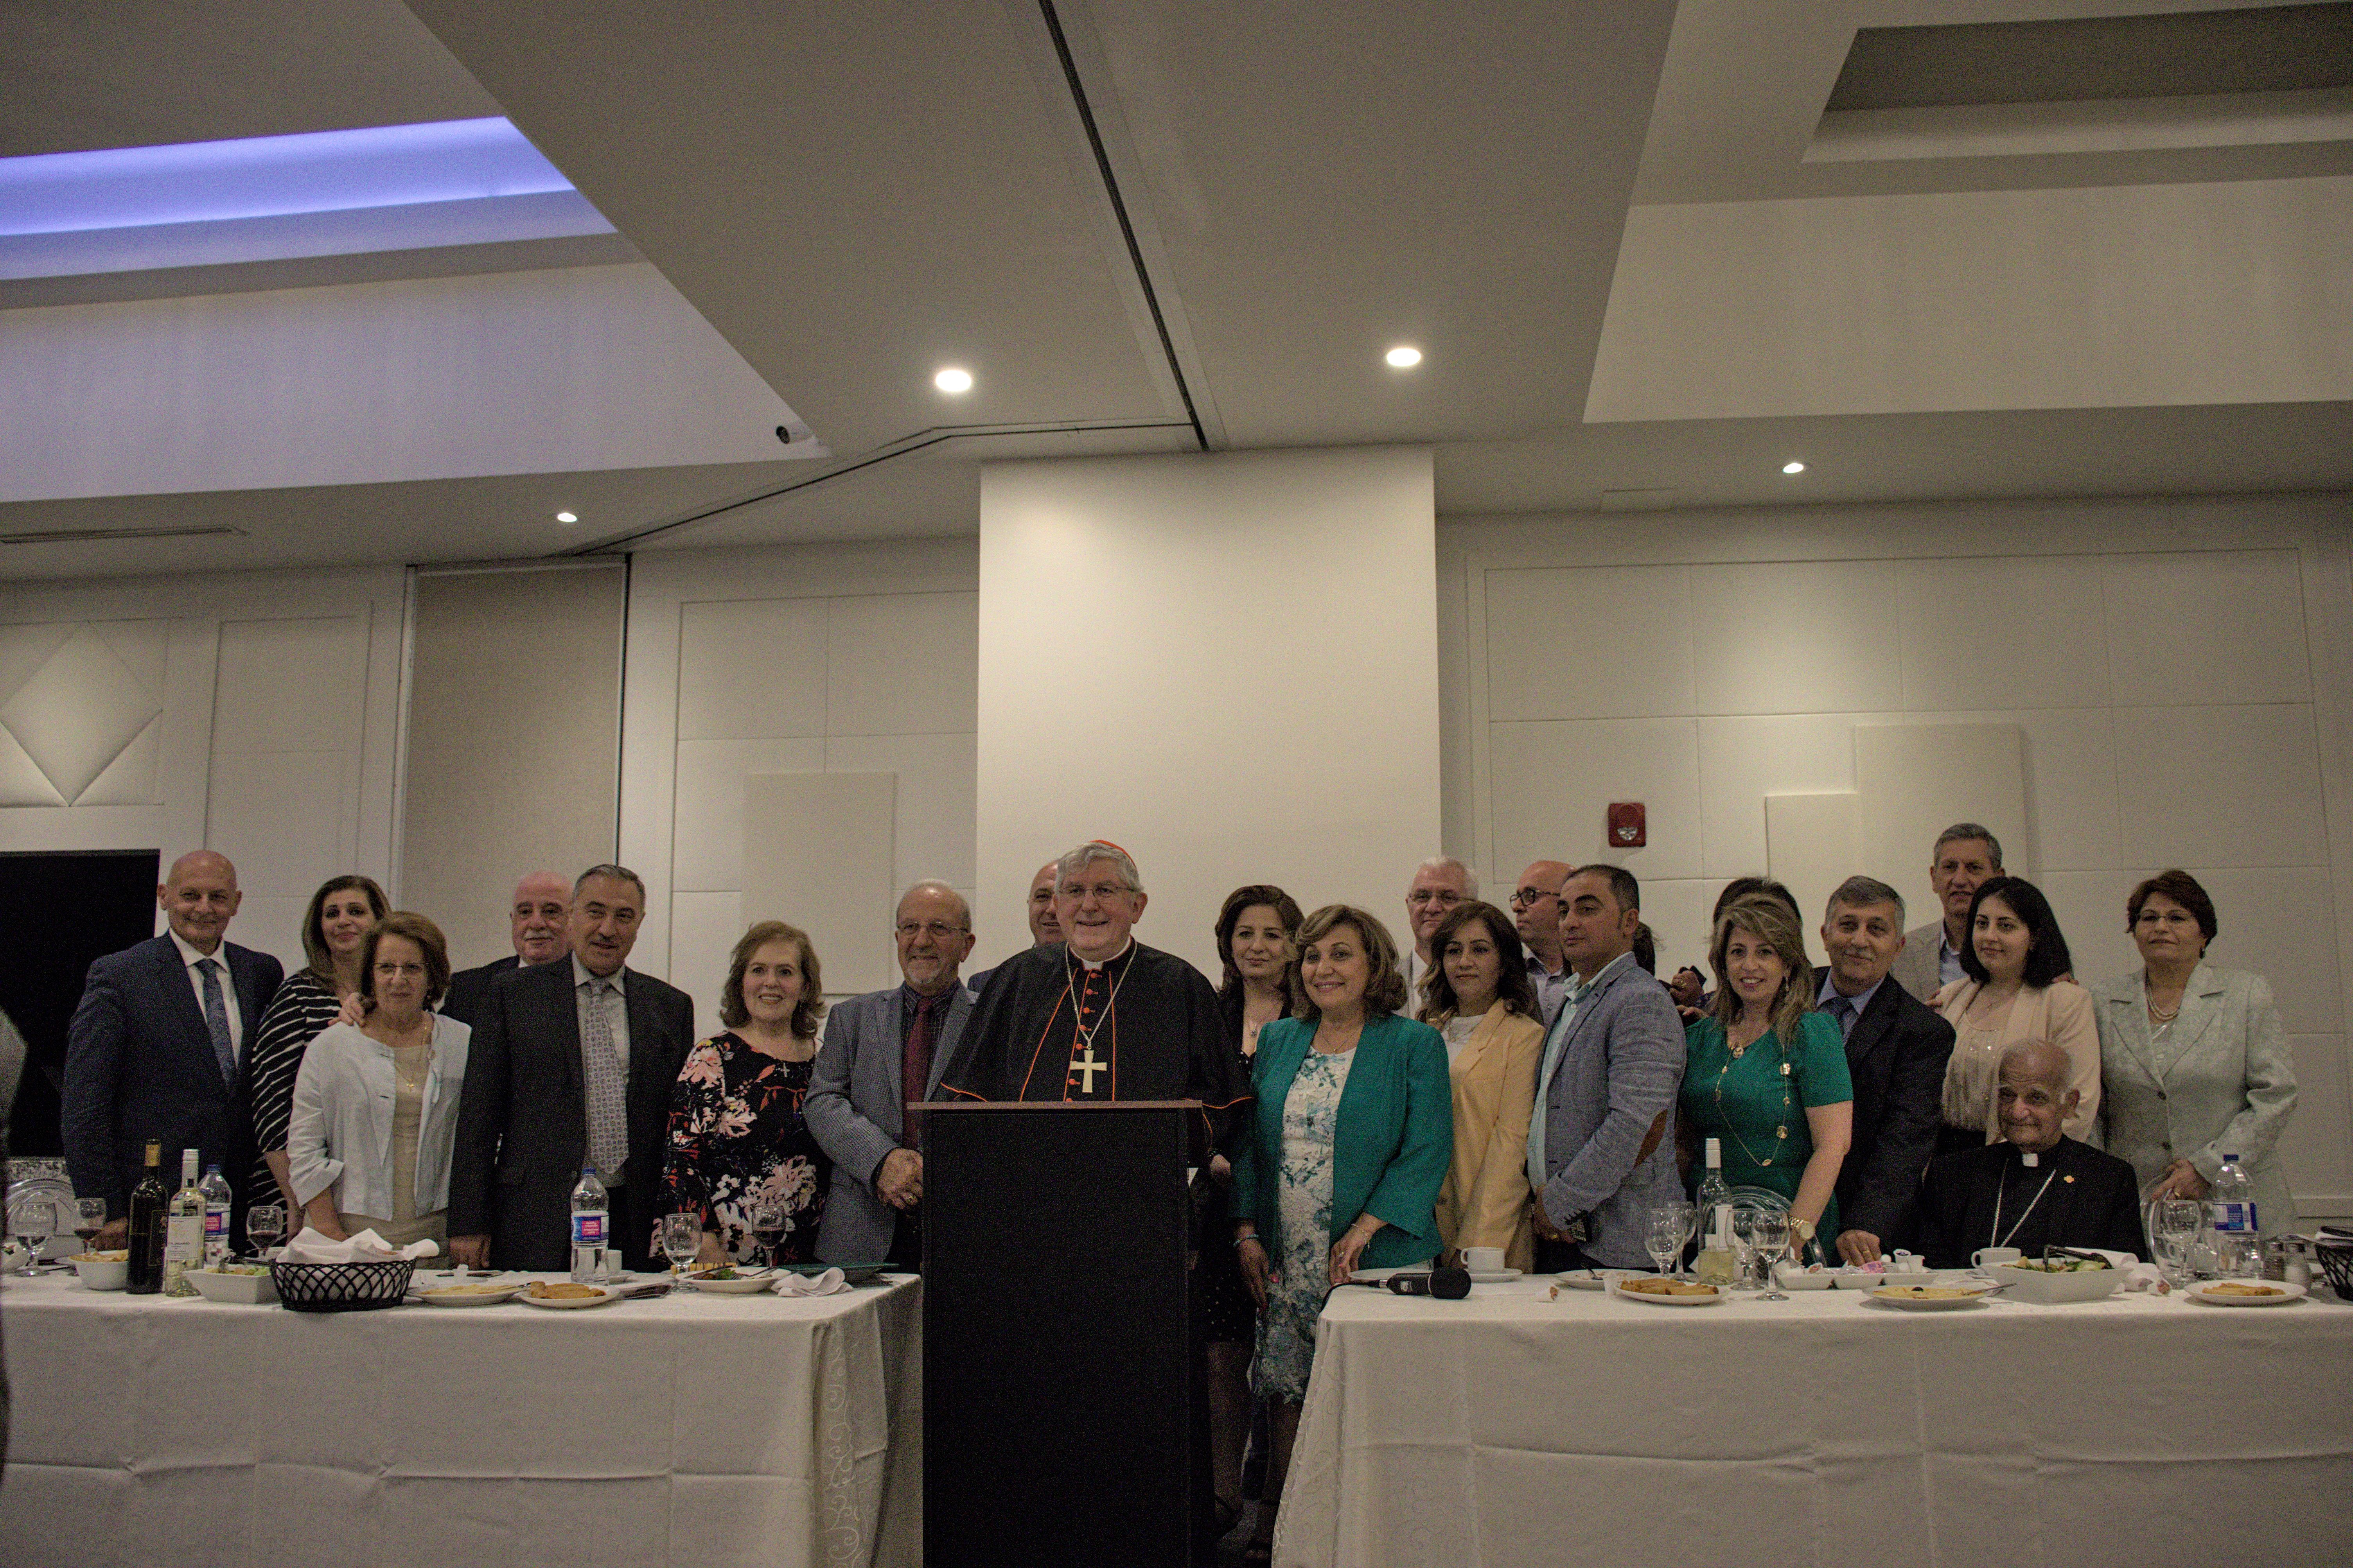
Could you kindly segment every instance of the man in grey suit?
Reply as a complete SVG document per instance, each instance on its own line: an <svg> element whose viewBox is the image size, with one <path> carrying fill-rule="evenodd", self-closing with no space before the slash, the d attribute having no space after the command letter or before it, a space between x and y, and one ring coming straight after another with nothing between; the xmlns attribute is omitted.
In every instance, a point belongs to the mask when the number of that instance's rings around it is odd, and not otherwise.
<svg viewBox="0 0 2353 1568"><path fill-rule="evenodd" d="M1976 823L1963 822L1950 826L1940 834L1932 849L1930 885L1939 902L1940 919L1906 932L1904 949L1890 971L1901 988L1926 1003L1943 986L1962 978L1961 956L1970 938L1966 925L1975 894L1983 882L2005 874L2000 843L1990 830Z"/></svg>
<svg viewBox="0 0 2353 1568"><path fill-rule="evenodd" d="M1649 1215L1659 1205L1683 1195L1670 1133L1686 1054L1681 1024L1667 991L1633 962L1632 944L1641 923L1639 882L1621 868L1596 863L1571 873L1559 892L1561 944L1573 975L1546 1040L1527 1143L1538 1272L1595 1267L1650 1268L1645 1244Z"/></svg>
<svg viewBox="0 0 2353 1568"><path fill-rule="evenodd" d="M146 1141L161 1140L168 1170L184 1148L198 1148L200 1160L241 1173L250 1131L240 1083L244 1049L283 978L278 959L225 942L226 931L241 901L235 867L211 850L180 856L156 891L168 932L93 962L69 1030L60 1131L76 1194L107 1200L110 1220L93 1245L111 1248L126 1245L128 1194L140 1179Z"/></svg>
<svg viewBox="0 0 2353 1568"><path fill-rule="evenodd" d="M975 944L968 905L960 895L938 881L922 881L908 889L896 908L894 936L902 984L839 1004L830 1010L804 1108L806 1123L834 1165L817 1253L820 1258L839 1264L886 1260L901 1269L919 1269L921 1258L920 1204L923 1179L921 1114L909 1126L903 1107L929 1098L953 1056L974 1002L957 973Z"/></svg>
<svg viewBox="0 0 2353 1568"><path fill-rule="evenodd" d="M642 880L623 867L601 864L583 873L572 891L569 959L511 971L495 981L472 1027L452 1162L448 1213L451 1256L464 1266L554 1271L569 1262L569 1195L586 1165L594 1165L609 1194L612 1242L629 1269L649 1268L672 1089L693 1038L691 1002L683 992L626 966L646 903Z"/></svg>

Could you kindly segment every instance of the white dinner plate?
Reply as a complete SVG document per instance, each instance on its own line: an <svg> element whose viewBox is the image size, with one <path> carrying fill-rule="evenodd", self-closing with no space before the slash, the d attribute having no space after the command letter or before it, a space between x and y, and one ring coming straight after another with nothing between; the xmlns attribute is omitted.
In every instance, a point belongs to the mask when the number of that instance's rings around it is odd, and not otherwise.
<svg viewBox="0 0 2353 1568"><path fill-rule="evenodd" d="M1524 1271L1518 1268L1508 1268L1497 1270L1466 1270L1471 1280L1477 1284L1498 1284L1523 1277Z"/></svg>
<svg viewBox="0 0 2353 1568"><path fill-rule="evenodd" d="M517 1283L510 1284L440 1286L416 1293L416 1299L436 1307L460 1309L498 1305L511 1300L525 1288Z"/></svg>
<svg viewBox="0 0 2353 1568"><path fill-rule="evenodd" d="M1970 1289L1970 1294L1957 1297L1945 1296L1933 1297L1911 1294L1903 1287L1883 1287L1871 1292L1865 1300L1890 1307L1910 1310L1963 1310L1984 1306L1987 1291L1974 1287L1952 1287Z"/></svg>
<svg viewBox="0 0 2353 1568"><path fill-rule="evenodd" d="M778 1278L773 1273L765 1273L754 1277L728 1279L702 1279L688 1278L683 1280L685 1287L692 1291L728 1295L749 1295L769 1290L776 1286Z"/></svg>
<svg viewBox="0 0 2353 1568"><path fill-rule="evenodd" d="M1720 1288L1709 1295L1662 1295L1629 1291L1623 1289L1623 1280L1612 1283L1610 1293L1620 1298L1656 1305L1677 1307L1702 1307L1718 1304L1725 1300L1725 1292Z"/></svg>
<svg viewBox="0 0 2353 1568"><path fill-rule="evenodd" d="M2239 1281L2205 1281L2185 1291L2189 1298L2211 1305L2227 1307L2274 1307L2285 1305L2307 1294L2307 1287L2298 1284L2267 1279ZM2283 1294L2262 1296L2233 1296L2211 1294L2215 1286L2226 1283L2239 1283L2265 1286Z"/></svg>
<svg viewBox="0 0 2353 1568"><path fill-rule="evenodd" d="M1589 1268L1566 1271L1555 1276L1556 1282L1564 1287L1583 1290L1599 1290L1605 1288L1607 1281L1604 1276L1598 1271Z"/></svg>
<svg viewBox="0 0 2353 1568"><path fill-rule="evenodd" d="M620 1293L614 1289L599 1287L597 1295L587 1297L575 1297L547 1299L533 1297L525 1289L516 1298L533 1307L551 1310L576 1310L599 1306L618 1299Z"/></svg>

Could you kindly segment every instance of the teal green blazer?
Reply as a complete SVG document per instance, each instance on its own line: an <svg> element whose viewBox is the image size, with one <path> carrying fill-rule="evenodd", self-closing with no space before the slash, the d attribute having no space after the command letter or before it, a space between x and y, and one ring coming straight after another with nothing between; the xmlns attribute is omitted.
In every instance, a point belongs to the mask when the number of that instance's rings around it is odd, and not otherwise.
<svg viewBox="0 0 2353 1568"><path fill-rule="evenodd" d="M1366 1020L1341 1097L1336 1130L1330 1238L1334 1240L1367 1211L1386 1222L1365 1248L1359 1267L1382 1268L1420 1263L1442 1248L1434 1207L1451 1161L1452 1116L1448 1059L1440 1033L1428 1025L1390 1015ZM1235 1141L1231 1212L1255 1220L1261 1237L1275 1237L1284 1102L1314 1037L1314 1020L1285 1018L1263 1026L1251 1068L1255 1100L1246 1137Z"/></svg>

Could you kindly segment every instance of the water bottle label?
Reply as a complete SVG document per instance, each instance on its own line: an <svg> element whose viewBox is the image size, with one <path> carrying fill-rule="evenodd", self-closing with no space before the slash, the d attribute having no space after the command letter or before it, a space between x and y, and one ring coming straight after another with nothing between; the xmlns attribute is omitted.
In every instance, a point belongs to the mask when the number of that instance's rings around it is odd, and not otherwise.
<svg viewBox="0 0 2353 1568"><path fill-rule="evenodd" d="M2235 1235L2253 1234L2257 1228L2254 1203L2250 1202L2219 1203L2214 1205L2213 1227L2216 1231Z"/></svg>
<svg viewBox="0 0 2353 1568"><path fill-rule="evenodd" d="M575 1249L602 1247L607 1246L607 1214L596 1211L577 1211L572 1215L572 1245Z"/></svg>
<svg viewBox="0 0 2353 1568"><path fill-rule="evenodd" d="M228 1231L229 1214L227 1208L209 1208L205 1215L204 1233L207 1243L225 1240Z"/></svg>

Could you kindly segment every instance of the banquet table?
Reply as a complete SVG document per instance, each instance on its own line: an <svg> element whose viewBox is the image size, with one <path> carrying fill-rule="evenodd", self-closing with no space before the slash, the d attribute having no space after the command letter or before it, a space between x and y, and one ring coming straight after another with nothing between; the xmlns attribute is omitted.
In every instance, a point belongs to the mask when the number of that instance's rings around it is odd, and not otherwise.
<svg viewBox="0 0 2353 1568"><path fill-rule="evenodd" d="M1932 1313L1879 1305L1859 1291L1798 1292L1778 1303L1745 1296L1695 1308L1664 1306L1517 1279L1451 1301L1344 1289L1326 1306L1278 1527L1277 1565L1490 1564L1998 1564L2001 1566L2353 1563L2353 1306L2312 1298L2273 1308L2224 1308L2140 1294L2062 1307L2001 1300Z"/></svg>
<svg viewBox="0 0 2353 1568"><path fill-rule="evenodd" d="M893 1277L825 1298L686 1293L557 1311L511 1302L460 1310L423 1305L332 1314L88 1290L61 1275L0 1280L0 1321L14 1404L5 1484L0 1484L0 1562L21 1566L301 1564L602 1568L664 1564L909 1565L921 1560L920 1280Z"/></svg>

